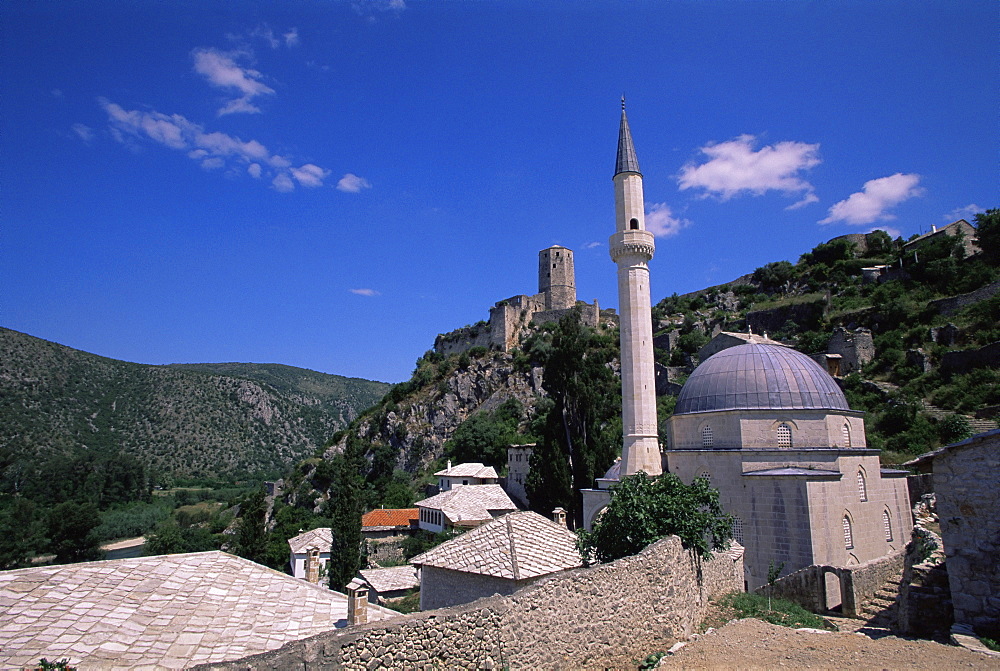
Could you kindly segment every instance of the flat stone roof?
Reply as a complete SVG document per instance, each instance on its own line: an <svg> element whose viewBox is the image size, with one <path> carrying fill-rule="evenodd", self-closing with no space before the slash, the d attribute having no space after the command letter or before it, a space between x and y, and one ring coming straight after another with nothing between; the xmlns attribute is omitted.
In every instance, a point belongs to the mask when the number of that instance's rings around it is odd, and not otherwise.
<svg viewBox="0 0 1000 671"><path fill-rule="evenodd" d="M405 565L394 567L371 569L365 569L358 572L371 588L380 593L417 588L421 585L414 565Z"/></svg>
<svg viewBox="0 0 1000 671"><path fill-rule="evenodd" d="M84 669L183 669L199 664L232 660L278 648L286 643L346 625L347 596L226 553L214 551L40 567L0 572L0 669L35 667L42 657L52 660L66 659ZM399 615L393 611L369 605L369 622Z"/></svg>
<svg viewBox="0 0 1000 671"><path fill-rule="evenodd" d="M311 548L319 548L322 553L329 553L332 543L332 533L330 527L314 529L300 534L292 538L287 541L292 553L297 554L305 553Z"/></svg>
<svg viewBox="0 0 1000 671"><path fill-rule="evenodd" d="M494 519L490 511L514 511L518 508L498 484L487 485L462 485L415 503L416 507L438 510L453 524L466 524Z"/></svg>

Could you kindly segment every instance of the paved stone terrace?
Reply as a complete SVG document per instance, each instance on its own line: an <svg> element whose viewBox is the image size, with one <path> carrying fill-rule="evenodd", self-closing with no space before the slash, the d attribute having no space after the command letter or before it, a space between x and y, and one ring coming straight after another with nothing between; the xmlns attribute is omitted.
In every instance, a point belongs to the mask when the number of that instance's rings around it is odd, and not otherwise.
<svg viewBox="0 0 1000 671"><path fill-rule="evenodd" d="M36 665L43 656L50 660L66 658L83 669L181 669L201 663L220 662L279 648L284 644L346 625L347 603L346 596L225 553L216 551L64 565L0 572L0 668L24 668ZM369 621L396 616L395 611L369 606Z"/></svg>

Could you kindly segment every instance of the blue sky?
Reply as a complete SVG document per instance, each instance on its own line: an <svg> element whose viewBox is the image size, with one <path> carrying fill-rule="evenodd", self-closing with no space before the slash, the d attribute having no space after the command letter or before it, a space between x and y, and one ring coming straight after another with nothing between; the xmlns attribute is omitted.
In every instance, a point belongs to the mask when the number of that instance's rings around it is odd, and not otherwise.
<svg viewBox="0 0 1000 671"><path fill-rule="evenodd" d="M648 227L658 232L656 256L651 263L653 300L728 281L772 260L791 259L836 235L881 227L906 237L998 204L998 10L995 2L465 1L412 0L248 2L14 2L0 7L3 92L0 113L0 325L104 356L144 363L241 361L274 362L392 382L404 380L437 334L485 318L494 301L537 289L537 251L556 243L575 249L579 298L617 307L615 269L606 241L614 229L613 171L622 92L644 177Z"/></svg>

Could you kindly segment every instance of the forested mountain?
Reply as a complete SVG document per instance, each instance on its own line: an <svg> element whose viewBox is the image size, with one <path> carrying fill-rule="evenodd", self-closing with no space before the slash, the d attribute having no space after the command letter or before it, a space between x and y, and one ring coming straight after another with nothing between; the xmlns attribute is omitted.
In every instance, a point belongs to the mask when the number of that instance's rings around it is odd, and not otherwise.
<svg viewBox="0 0 1000 671"><path fill-rule="evenodd" d="M277 472L311 454L334 433L379 399L391 385L278 365L256 364L207 364L152 366L114 360L83 352L7 329L0 329L0 480L4 491L12 492L28 486L50 486L53 473L85 456L88 462L113 460L119 455L134 459L160 478L241 478L264 472Z"/></svg>

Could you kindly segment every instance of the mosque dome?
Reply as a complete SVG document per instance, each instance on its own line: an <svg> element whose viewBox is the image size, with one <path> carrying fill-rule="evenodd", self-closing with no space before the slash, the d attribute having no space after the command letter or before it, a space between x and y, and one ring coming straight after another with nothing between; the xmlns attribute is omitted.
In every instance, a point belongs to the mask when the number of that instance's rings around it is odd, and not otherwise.
<svg viewBox="0 0 1000 671"><path fill-rule="evenodd" d="M755 343L747 343L722 350L701 363L682 388L674 414L681 414L729 410L850 410L846 398L831 376L818 364L806 355L788 347Z"/></svg>

